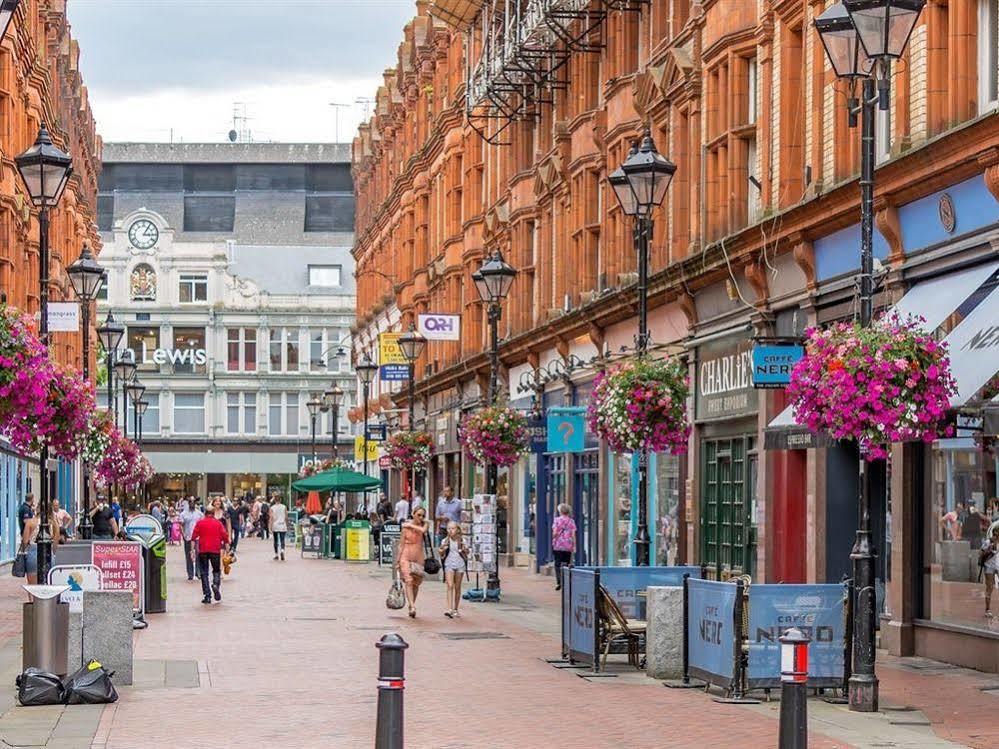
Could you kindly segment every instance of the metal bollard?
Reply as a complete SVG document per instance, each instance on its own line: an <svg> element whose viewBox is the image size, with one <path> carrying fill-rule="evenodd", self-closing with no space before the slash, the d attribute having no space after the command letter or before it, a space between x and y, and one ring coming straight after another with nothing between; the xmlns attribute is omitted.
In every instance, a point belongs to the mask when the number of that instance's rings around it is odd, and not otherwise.
<svg viewBox="0 0 999 749"><path fill-rule="evenodd" d="M392 633L383 636L376 646L379 651L378 695L375 749L403 749L404 724L403 715L403 705L405 681L404 652L409 646L398 634Z"/></svg>
<svg viewBox="0 0 999 749"><path fill-rule="evenodd" d="M808 667L808 645L811 639L797 628L790 628L779 639L781 646L781 679L782 683L779 728L779 740L778 749L807 749L807 689Z"/></svg>

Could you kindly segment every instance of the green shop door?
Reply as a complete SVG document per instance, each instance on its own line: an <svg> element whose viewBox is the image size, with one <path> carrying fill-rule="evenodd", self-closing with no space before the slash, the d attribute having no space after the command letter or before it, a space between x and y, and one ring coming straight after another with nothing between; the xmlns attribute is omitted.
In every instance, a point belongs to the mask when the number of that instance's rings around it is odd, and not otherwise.
<svg viewBox="0 0 999 749"><path fill-rule="evenodd" d="M709 574L717 579L743 574L753 575L756 552L755 529L753 523L753 493L755 485L755 438L750 435L723 439L701 440L700 561L708 567Z"/></svg>

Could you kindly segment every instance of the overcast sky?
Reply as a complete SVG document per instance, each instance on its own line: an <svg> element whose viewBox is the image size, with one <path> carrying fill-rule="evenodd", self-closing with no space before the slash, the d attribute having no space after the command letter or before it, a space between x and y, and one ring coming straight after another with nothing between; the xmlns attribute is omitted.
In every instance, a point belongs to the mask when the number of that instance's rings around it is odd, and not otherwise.
<svg viewBox="0 0 999 749"><path fill-rule="evenodd" d="M360 97L374 98L384 68L393 66L405 23L415 14L415 0L68 0L68 16L81 49L81 67L100 134L106 142L135 141L170 141L183 142L220 142L233 127L234 103L239 102L248 117L245 125L254 141L325 142L335 140L337 103L350 105L339 109L339 140L349 142L365 114L365 104L355 102Z"/></svg>

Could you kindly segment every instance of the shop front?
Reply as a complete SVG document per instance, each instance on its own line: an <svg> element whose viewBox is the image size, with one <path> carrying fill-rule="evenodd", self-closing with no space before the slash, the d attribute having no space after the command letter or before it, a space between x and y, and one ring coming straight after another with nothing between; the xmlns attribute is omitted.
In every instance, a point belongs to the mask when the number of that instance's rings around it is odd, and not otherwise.
<svg viewBox="0 0 999 749"><path fill-rule="evenodd" d="M706 566L715 580L744 574L754 577L756 573L758 485L758 394L752 385L751 372L752 342L744 327L741 332L701 343L694 350L694 427L691 443L695 453L698 541L696 562Z"/></svg>

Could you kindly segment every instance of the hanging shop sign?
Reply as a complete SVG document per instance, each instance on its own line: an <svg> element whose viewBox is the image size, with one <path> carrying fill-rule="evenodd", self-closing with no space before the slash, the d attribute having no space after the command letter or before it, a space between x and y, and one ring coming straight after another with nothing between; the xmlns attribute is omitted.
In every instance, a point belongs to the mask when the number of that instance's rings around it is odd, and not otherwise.
<svg viewBox="0 0 999 749"><path fill-rule="evenodd" d="M418 315L417 324L417 331L428 340L447 341L460 341L460 315L452 314L429 313Z"/></svg>
<svg viewBox="0 0 999 749"><path fill-rule="evenodd" d="M582 407L553 407L548 410L547 425L547 451L554 453L576 453L585 451L585 415L586 409Z"/></svg>
<svg viewBox="0 0 999 749"><path fill-rule="evenodd" d="M777 389L786 387L790 381L792 369L804 355L804 348L799 342L792 340L759 340L752 347L752 379L753 387L759 389Z"/></svg>
<svg viewBox="0 0 999 749"><path fill-rule="evenodd" d="M696 374L695 413L698 420L732 419L757 413L758 397L752 381L752 344L748 339L737 336L701 345L698 350L698 362Z"/></svg>
<svg viewBox="0 0 999 749"><path fill-rule="evenodd" d="M387 426L384 424L380 424L376 425L368 425L367 430L367 438L369 441L380 442L386 441L387 437Z"/></svg>
<svg viewBox="0 0 999 749"><path fill-rule="evenodd" d="M355 437L354 448L354 460L360 462L366 460L373 461L378 459L378 443L371 440L365 440L363 436L359 435ZM365 456L365 443L367 448L367 456Z"/></svg>
<svg viewBox="0 0 999 749"><path fill-rule="evenodd" d="M403 354L402 348L399 344L399 340L403 334L399 332L379 333L379 359L380 371L379 376L382 381L405 381L409 379L409 363Z"/></svg>
<svg viewBox="0 0 999 749"><path fill-rule="evenodd" d="M548 423L546 418L530 418L528 421L528 430L531 441L531 451L535 453L545 453L548 449Z"/></svg>
<svg viewBox="0 0 999 749"><path fill-rule="evenodd" d="M80 327L80 310L79 305L75 302L48 302L48 327L50 332L78 332Z"/></svg>

